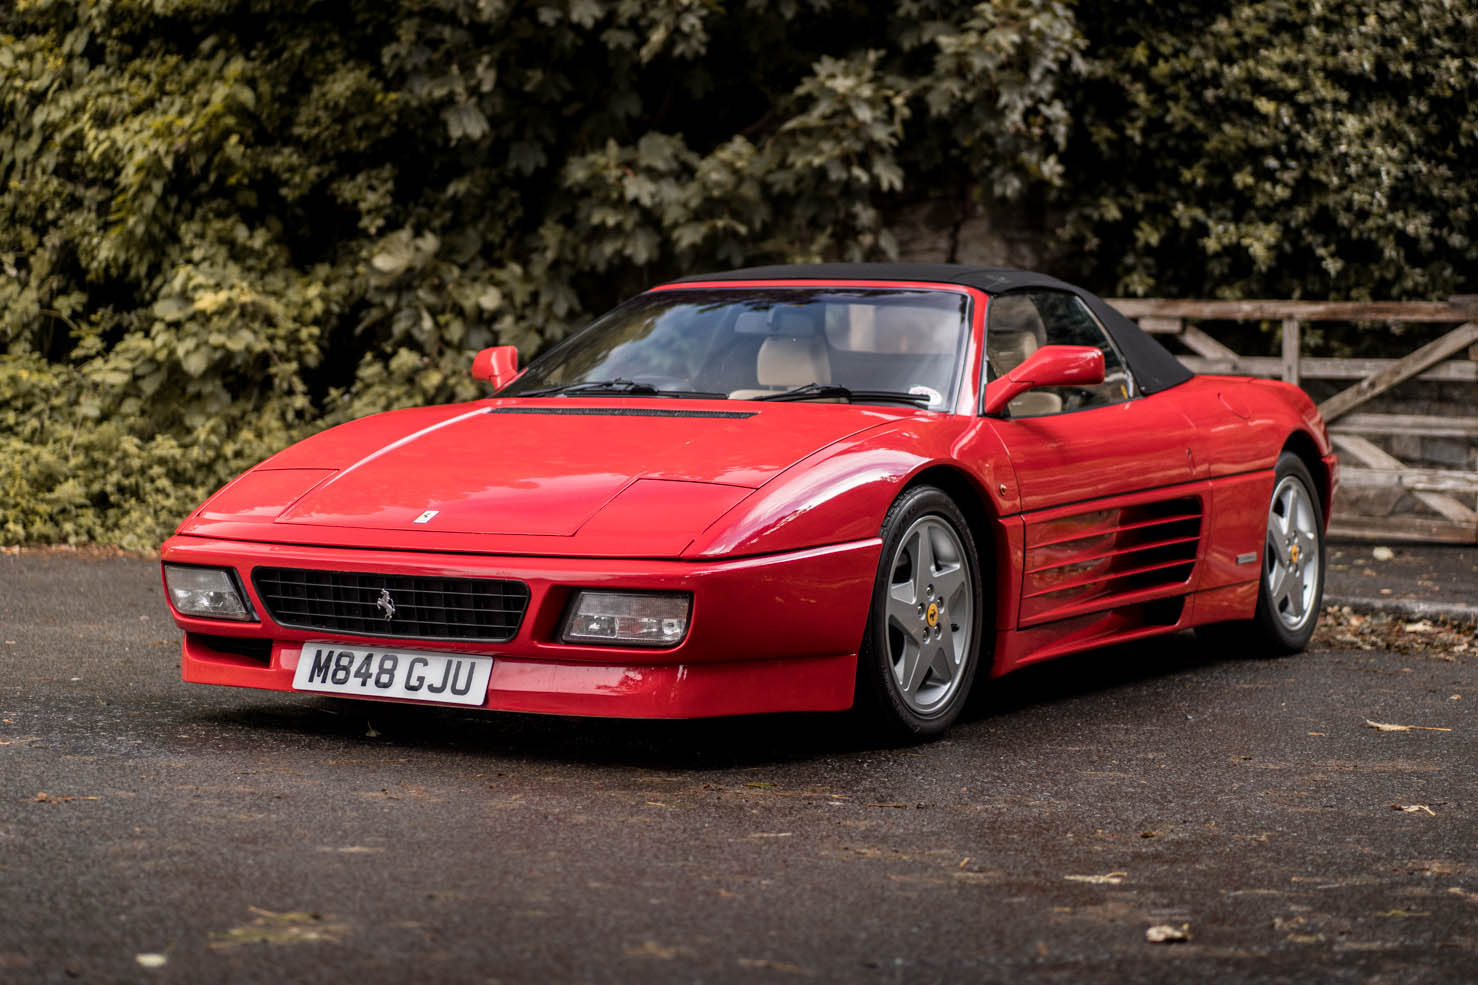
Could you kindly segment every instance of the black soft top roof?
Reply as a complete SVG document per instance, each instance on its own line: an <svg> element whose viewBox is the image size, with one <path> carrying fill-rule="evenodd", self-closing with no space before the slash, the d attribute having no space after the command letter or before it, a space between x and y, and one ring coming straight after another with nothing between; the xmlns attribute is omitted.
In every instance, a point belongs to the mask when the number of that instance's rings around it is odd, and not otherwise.
<svg viewBox="0 0 1478 985"><path fill-rule="evenodd" d="M1188 380L1194 375L1160 344L1096 295L1047 275L1013 269L944 264L904 263L830 263L764 266L685 277L673 282L870 280L950 284L970 287L995 295L1040 288L1068 291L1080 297L1101 321L1128 362L1142 391L1149 393L1165 390Z"/></svg>

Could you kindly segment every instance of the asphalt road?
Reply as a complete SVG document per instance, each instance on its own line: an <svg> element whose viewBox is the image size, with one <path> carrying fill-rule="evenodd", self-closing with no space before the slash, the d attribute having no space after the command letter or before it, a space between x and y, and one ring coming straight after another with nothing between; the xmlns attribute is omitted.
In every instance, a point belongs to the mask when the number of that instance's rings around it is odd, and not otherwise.
<svg viewBox="0 0 1478 985"><path fill-rule="evenodd" d="M627 723L395 708L187 685L177 680L176 643L152 562L0 554L0 982L406 982L528 982L1457 982L1478 979L1478 759L1469 707L1478 701L1478 643L1414 628L1415 648L1365 650L1357 632L1285 660L1221 660L1200 651L1193 636L1092 654L995 681L987 700L943 741L911 749L869 748L822 715L689 723ZM1156 925L1185 932L1186 942L1150 942Z"/></svg>

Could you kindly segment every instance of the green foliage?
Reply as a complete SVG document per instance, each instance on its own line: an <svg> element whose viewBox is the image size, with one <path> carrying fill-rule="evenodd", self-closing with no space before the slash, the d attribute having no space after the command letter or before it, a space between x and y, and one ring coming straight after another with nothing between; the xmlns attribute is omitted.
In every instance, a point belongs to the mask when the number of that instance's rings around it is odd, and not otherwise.
<svg viewBox="0 0 1478 985"><path fill-rule="evenodd" d="M495 342L517 344L526 359L620 297L671 274L771 259L886 258L896 249L883 214L913 187L967 190L985 180L1010 195L1059 175L1052 162L1066 138L1058 79L1078 69L1079 38L1065 5L1042 0L970 5L917 0L890 7L821 0L721 4L715 0L549 0L538 6L487 0L113 0L25 0L0 15L0 492L0 541L154 544L205 494L245 466L322 425L395 406L476 396L467 371L473 351Z"/></svg>
<svg viewBox="0 0 1478 985"><path fill-rule="evenodd" d="M514 343L526 360L617 300L671 275L765 261L891 258L898 249L890 223L923 201L962 217L1002 201L1056 209L1076 280L1143 293L1339 297L1428 297L1473 287L1475 25L1470 6L1433 0L1201 5L1151 0L1076 8L1060 0L907 0L885 5L846 0L539 0L21 0L0 10L0 542L157 543L196 501L242 468L321 426L392 407L477 396L467 370L477 348Z"/></svg>
<svg viewBox="0 0 1478 985"><path fill-rule="evenodd" d="M1148 1L1079 9L1094 54L1093 77L1072 102L1083 124L1069 154L1068 241L1080 248L1105 287L1138 295L1363 299L1432 299L1474 289L1478 184L1474 181L1478 131L1478 11L1471 4L1434 0L1319 0L1313 3L1255 0L1213 5Z"/></svg>

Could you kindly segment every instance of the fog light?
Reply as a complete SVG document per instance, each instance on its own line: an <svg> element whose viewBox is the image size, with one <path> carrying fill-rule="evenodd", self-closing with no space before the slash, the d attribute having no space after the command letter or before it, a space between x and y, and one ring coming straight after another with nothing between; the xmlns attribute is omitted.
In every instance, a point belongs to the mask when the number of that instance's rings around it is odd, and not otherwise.
<svg viewBox="0 0 1478 985"><path fill-rule="evenodd" d="M164 578L174 607L183 615L238 621L251 621L255 619L253 611L238 589L231 571L224 569L164 564Z"/></svg>
<svg viewBox="0 0 1478 985"><path fill-rule="evenodd" d="M579 591L569 609L561 634L564 642L659 647L673 646L681 642L687 630L691 600L687 593L617 593L594 591Z"/></svg>

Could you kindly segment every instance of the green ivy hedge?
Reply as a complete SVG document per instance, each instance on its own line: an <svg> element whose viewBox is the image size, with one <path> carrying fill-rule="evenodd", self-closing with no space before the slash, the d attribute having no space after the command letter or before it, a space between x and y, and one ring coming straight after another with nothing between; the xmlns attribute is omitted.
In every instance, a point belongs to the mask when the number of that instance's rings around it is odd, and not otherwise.
<svg viewBox="0 0 1478 985"><path fill-rule="evenodd" d="M470 354L489 343L517 344L526 358L620 298L672 274L778 260L882 259L896 254L895 222L918 202L943 203L961 218L1005 201L1037 217L1062 271L1102 288L1148 293L1424 297L1472 288L1475 25L1466 5L1415 3L1234 4L1208 15L1197 5L1141 1L1086 9L1050 0L855 2L844 0L551 0L537 5L485 0L22 0L0 11L0 543L104 543L149 550L213 487L278 448L323 426L390 407L474 397Z"/></svg>

